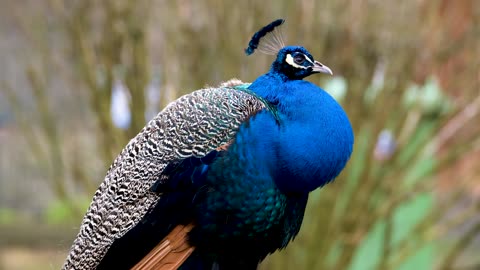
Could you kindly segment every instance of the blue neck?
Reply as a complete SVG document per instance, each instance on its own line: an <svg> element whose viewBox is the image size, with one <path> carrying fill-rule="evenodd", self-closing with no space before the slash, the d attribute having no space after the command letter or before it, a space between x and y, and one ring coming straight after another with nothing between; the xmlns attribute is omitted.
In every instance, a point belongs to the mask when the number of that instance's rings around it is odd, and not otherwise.
<svg viewBox="0 0 480 270"><path fill-rule="evenodd" d="M266 139L270 140L275 147L272 165L272 172L276 184L284 192L306 193L320 187L333 180L344 167L351 154L354 140L351 125L345 113L339 104L326 92L312 83L301 80L291 80L275 71L271 70L253 82L249 89L276 106L280 117L281 123L276 134Z"/></svg>

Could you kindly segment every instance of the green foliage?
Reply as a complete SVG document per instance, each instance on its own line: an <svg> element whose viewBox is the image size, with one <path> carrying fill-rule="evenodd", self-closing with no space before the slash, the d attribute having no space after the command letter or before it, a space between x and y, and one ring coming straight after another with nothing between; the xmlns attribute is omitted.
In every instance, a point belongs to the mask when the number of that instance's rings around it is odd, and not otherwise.
<svg viewBox="0 0 480 270"><path fill-rule="evenodd" d="M451 109L451 103L441 89L438 80L434 77L428 78L423 86L419 86L415 84L410 85L408 89L405 91L404 98L404 103L409 109L417 106L421 108L426 114L435 115L448 113Z"/></svg>
<svg viewBox="0 0 480 270"><path fill-rule="evenodd" d="M18 220L18 216L15 210L7 208L0 208L0 225L9 225L13 224Z"/></svg>
<svg viewBox="0 0 480 270"><path fill-rule="evenodd" d="M81 213L86 212L91 200L90 198L83 197L75 200L62 201L58 200L50 203L48 207L44 210L44 219L48 225L67 225L76 224L80 221L77 212L71 210L76 209Z"/></svg>
<svg viewBox="0 0 480 270"><path fill-rule="evenodd" d="M13 19L24 36L25 49L17 56L18 73L25 71L23 84L9 78L2 81L2 92L12 105L24 141L12 143L25 146L46 175L39 177L53 192L58 199L49 205L43 217L47 222L57 224L78 223L91 197L112 161L121 149L145 124L145 87L152 78L156 66L161 79L161 108L182 94L235 77L248 82L268 70L272 57L258 54L246 57L243 51L251 35L260 26L276 18L286 18L285 33L287 44L302 44L321 62L332 68L337 77L313 76L308 79L323 87L342 103L350 118L356 134L353 156L346 169L334 183L312 193L300 235L286 250L273 255L262 265L262 269L432 269L450 269L480 229L475 226L461 236L448 236L451 230L478 213L478 203L461 209L454 219L445 221L444 216L461 198L473 196L466 179L455 179L448 192L438 193L438 174L451 169L478 147L480 100L478 96L478 64L476 60L479 46L478 1L364 1L360 4L345 0L307 1L235 1L213 0L187 1L105 0L59 1L42 1L30 11L17 0L13 13L22 14ZM120 131L112 124L109 106L116 69L131 95L132 127ZM393 134L394 148L377 151L379 137L383 130ZM11 222L13 215L0 209L0 222ZM441 252L432 246L439 242L446 243ZM478 180L478 171L466 175Z"/></svg>

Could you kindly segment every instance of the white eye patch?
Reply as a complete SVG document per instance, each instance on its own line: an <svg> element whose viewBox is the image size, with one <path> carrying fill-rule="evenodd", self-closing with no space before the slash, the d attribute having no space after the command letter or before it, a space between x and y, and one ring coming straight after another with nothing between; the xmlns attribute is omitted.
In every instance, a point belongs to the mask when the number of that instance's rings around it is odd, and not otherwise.
<svg viewBox="0 0 480 270"><path fill-rule="evenodd" d="M294 67L303 69L307 69L309 68L301 65L296 64L294 61L294 59L291 54L287 54L286 58L286 62L290 65ZM312 65L312 67L314 63L313 62L308 56L304 55L306 61L310 62Z"/></svg>

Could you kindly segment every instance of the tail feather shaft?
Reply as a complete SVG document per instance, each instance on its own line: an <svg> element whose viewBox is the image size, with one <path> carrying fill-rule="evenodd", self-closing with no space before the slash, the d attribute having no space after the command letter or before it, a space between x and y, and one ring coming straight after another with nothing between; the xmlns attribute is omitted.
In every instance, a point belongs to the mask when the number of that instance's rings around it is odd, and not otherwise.
<svg viewBox="0 0 480 270"><path fill-rule="evenodd" d="M188 233L193 227L192 223L187 225L178 225L149 253L138 263L131 270L145 270L149 269L164 270L173 270L178 268L192 253L195 249L188 242Z"/></svg>

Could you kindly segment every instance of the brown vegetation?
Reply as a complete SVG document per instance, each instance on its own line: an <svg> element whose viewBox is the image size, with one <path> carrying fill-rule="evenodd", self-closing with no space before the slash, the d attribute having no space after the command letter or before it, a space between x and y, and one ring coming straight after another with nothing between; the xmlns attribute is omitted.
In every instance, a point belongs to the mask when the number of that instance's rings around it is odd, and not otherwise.
<svg viewBox="0 0 480 270"><path fill-rule="evenodd" d="M59 199L69 206L79 220L85 209L85 198L90 198L112 160L121 149L145 124L145 87L158 74L160 79L161 107L182 94L235 77L249 82L267 70L272 57L255 54L246 58L242 51L252 33L260 26L279 17L286 18L285 33L287 43L304 45L322 62L331 67L336 75L344 77L349 87L342 103L350 117L356 134L354 155L347 169L336 182L313 194L301 234L286 252L273 256L264 266L273 269L347 269L370 232L380 223L384 226L380 258L373 267L377 269L395 269L422 248L432 243L446 243L435 262L438 269L451 269L463 263L458 260L480 230L474 218L480 212L478 198L464 207L456 208L465 196L471 198L480 177L476 160L479 152L480 112L480 5L478 1L410 0L397 2L373 0L351 1L233 1L211 0L196 1L58 0L9 2L2 11L2 33L15 38L6 40L14 50L0 53L10 57L7 63L11 67L0 76L0 94L15 116L9 136L3 136L5 153L20 152L25 158L8 166L10 180L0 183L2 189L26 175L26 191L32 181L48 187L48 201ZM405 238L395 239L394 232L399 226L395 212L422 194L436 199L422 219L414 225ZM128 129L122 131L113 125L110 114L111 89L117 76L129 88L132 123ZM395 153L383 160L375 159L374 152L377 136L385 128L393 132L397 144ZM424 85L412 102L406 104L403 97L412 83ZM426 90L432 76L438 79L441 91L431 98ZM474 225L452 237L450 233L469 220ZM323 76L309 78L324 87L330 78ZM457 209L453 218L445 218L452 208ZM9 160L10 154L3 154L0 160ZM444 187L439 194L439 182Z"/></svg>

